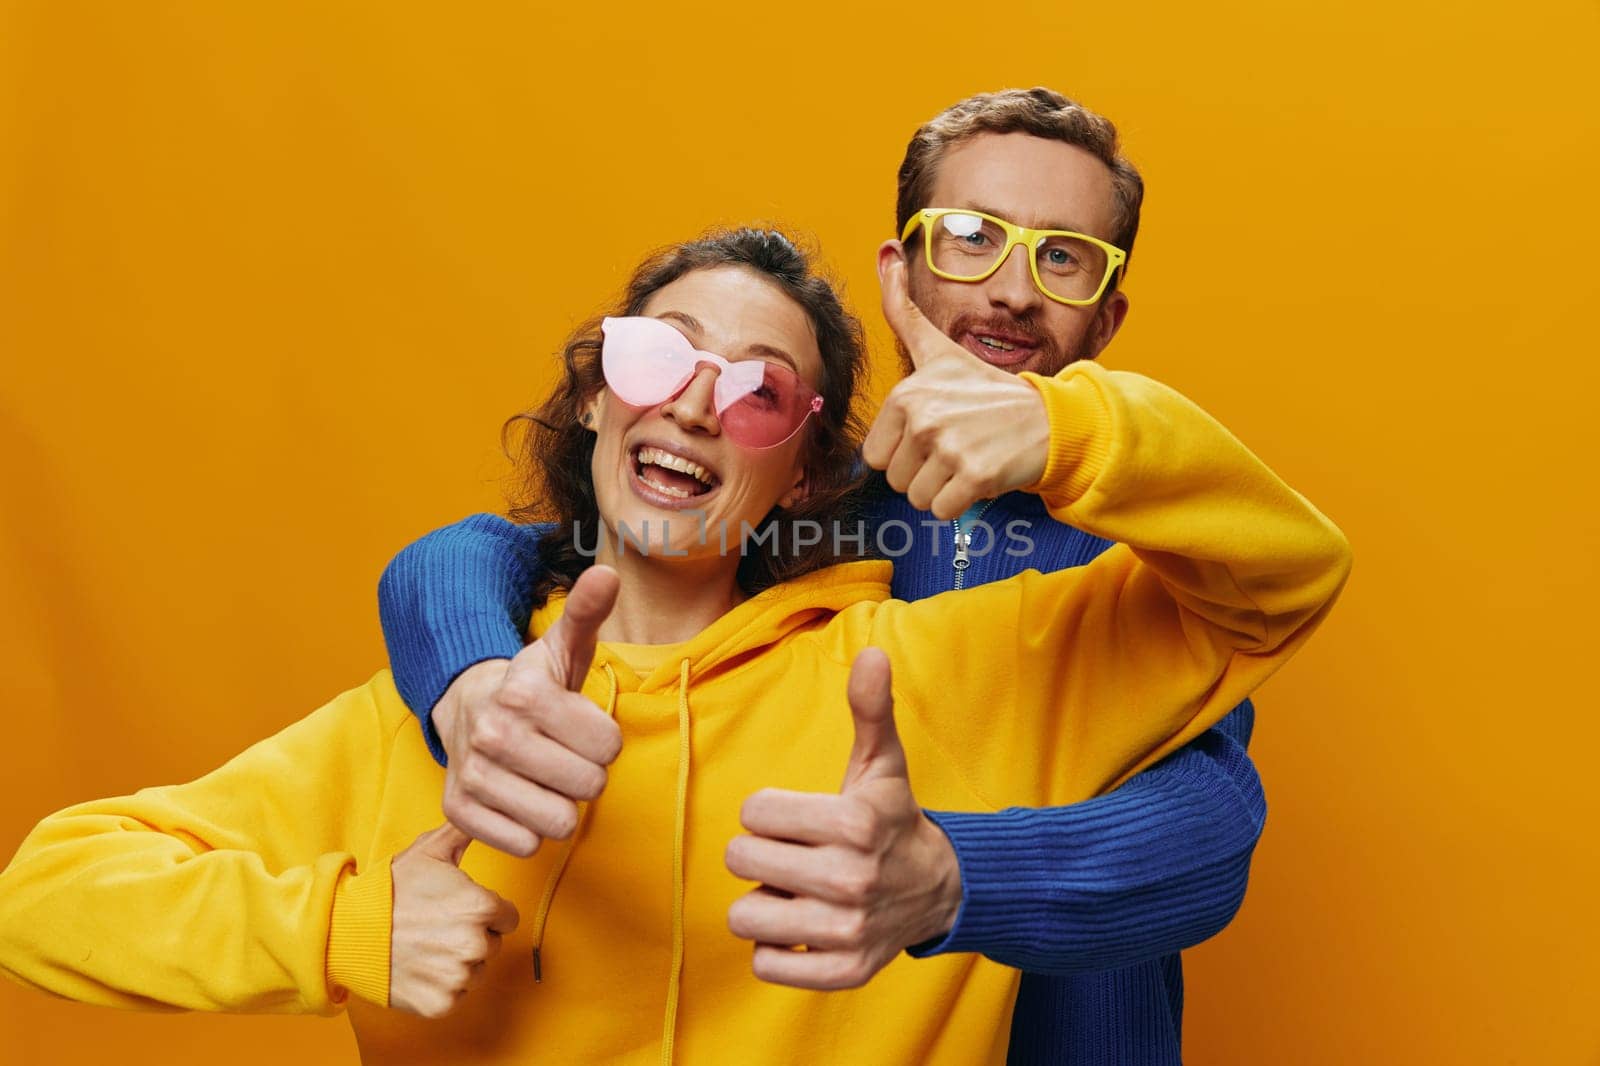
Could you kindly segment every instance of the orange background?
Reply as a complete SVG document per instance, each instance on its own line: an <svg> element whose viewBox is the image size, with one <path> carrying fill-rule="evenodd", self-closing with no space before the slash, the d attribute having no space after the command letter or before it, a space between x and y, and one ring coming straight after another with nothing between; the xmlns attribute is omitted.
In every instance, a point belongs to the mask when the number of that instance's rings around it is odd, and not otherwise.
<svg viewBox="0 0 1600 1066"><path fill-rule="evenodd" d="M383 562L415 534L500 502L499 422L546 387L556 342L614 291L643 250L723 220L776 219L815 232L885 350L872 250L891 229L894 167L914 126L959 96L1008 84L1051 83L1116 119L1150 187L1130 283L1134 314L1105 361L1167 380L1215 413L1343 526L1357 547L1357 574L1326 630L1263 693L1255 747L1271 808L1245 908L1226 933L1188 955L1187 1059L1194 1063L1600 1063L1600 847L1594 649L1600 509L1596 502L1597 87L1600 11L1593 2L1496 4L915 4L915 20L859 4L701 8L512 5L36 3L0 4L0 693L10 757L0 783L0 858L46 813L81 799L194 776L367 676L383 659L373 592ZM354 1044L342 1020L138 1016L68 1005L0 982L0 1057L7 1062L350 1062Z"/></svg>

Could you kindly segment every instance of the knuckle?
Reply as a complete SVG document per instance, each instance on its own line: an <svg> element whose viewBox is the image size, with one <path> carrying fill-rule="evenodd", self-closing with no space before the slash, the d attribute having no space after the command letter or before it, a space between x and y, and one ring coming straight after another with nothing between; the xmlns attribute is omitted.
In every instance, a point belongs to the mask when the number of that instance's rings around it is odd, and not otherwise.
<svg viewBox="0 0 1600 1066"><path fill-rule="evenodd" d="M481 935L471 915L466 918L470 925L455 930L448 938L447 947L450 956L458 963L462 963L475 957Z"/></svg>
<svg viewBox="0 0 1600 1066"><path fill-rule="evenodd" d="M487 784L486 763L482 758L469 758L463 760L452 776L459 790L469 796L481 795Z"/></svg>
<svg viewBox="0 0 1600 1066"><path fill-rule="evenodd" d="M782 975L777 965L778 956L776 952L783 949L763 949L759 946L755 951L752 958L752 971L757 978L765 982L778 983Z"/></svg>
<svg viewBox="0 0 1600 1066"><path fill-rule="evenodd" d="M501 901L499 895L484 889L477 897L471 911L471 915L476 936L482 936L484 927L493 919L499 911Z"/></svg>
<svg viewBox="0 0 1600 1066"><path fill-rule="evenodd" d="M866 902L871 892L872 880L861 867L853 865L833 872L828 879L829 885L835 896L846 903L860 905Z"/></svg>
<svg viewBox="0 0 1600 1066"><path fill-rule="evenodd" d="M506 732L501 716L488 713L480 713L473 716L469 724L468 735L469 744L473 749L487 751L498 750L506 741Z"/></svg>
<svg viewBox="0 0 1600 1066"><path fill-rule="evenodd" d="M769 788L763 788L748 796L741 805L740 814L741 825L755 832L752 822L761 823L773 806L774 792Z"/></svg>
<svg viewBox="0 0 1600 1066"><path fill-rule="evenodd" d="M526 699L517 705L519 710L541 731L545 731L551 722L557 720L558 716L559 701Z"/></svg>
<svg viewBox="0 0 1600 1066"><path fill-rule="evenodd" d="M544 836L551 839L565 840L571 836L577 827L578 815L575 805L569 802L562 801L555 804L545 818Z"/></svg>
<svg viewBox="0 0 1600 1066"><path fill-rule="evenodd" d="M970 457L950 433L940 433L930 439L930 456L958 473L970 463Z"/></svg>
<svg viewBox="0 0 1600 1066"><path fill-rule="evenodd" d="M907 418L908 433L916 444L931 452L939 446L941 424L930 418L919 408L908 413Z"/></svg>
<svg viewBox="0 0 1600 1066"><path fill-rule="evenodd" d="M860 846L864 849L873 849L882 841L885 835L885 818L876 810L870 808L860 817L857 828L859 835Z"/></svg>
<svg viewBox="0 0 1600 1066"><path fill-rule="evenodd" d="M873 846L877 841L881 828L881 821L876 811L864 804L856 804L839 811L837 830L843 840L855 848L864 850Z"/></svg>
<svg viewBox="0 0 1600 1066"><path fill-rule="evenodd" d="M606 721L605 740L601 755L601 761L606 764L613 762L620 755L623 745L623 736L620 726L613 720L608 717Z"/></svg>
<svg viewBox="0 0 1600 1066"><path fill-rule="evenodd" d="M954 491L963 495L981 496L986 487L985 483L989 477L986 473L973 469L970 462L965 468L958 470L951 480L950 484Z"/></svg>
<svg viewBox="0 0 1600 1066"><path fill-rule="evenodd" d="M741 871L745 869L748 859L748 836L741 835L733 838L725 848L725 864L732 873L742 876Z"/></svg>
<svg viewBox="0 0 1600 1066"><path fill-rule="evenodd" d="M536 706L538 702L538 685L535 672L529 669L518 669L514 667L506 675L494 692L494 702L503 707L520 710Z"/></svg>
<svg viewBox="0 0 1600 1066"><path fill-rule="evenodd" d="M608 774L604 767L596 764L587 764L585 768L580 771L578 780L575 785L576 797L587 801L595 799L601 795L605 788L608 781Z"/></svg>
<svg viewBox="0 0 1600 1066"><path fill-rule="evenodd" d="M872 970L864 954L859 952L847 952L841 958L839 967L836 973L837 987L845 989L858 988L866 984L872 975Z"/></svg>
<svg viewBox="0 0 1600 1066"><path fill-rule="evenodd" d="M835 920L832 932L837 943L848 948L860 948L866 939L867 925L865 913L859 910L851 910L842 914Z"/></svg>

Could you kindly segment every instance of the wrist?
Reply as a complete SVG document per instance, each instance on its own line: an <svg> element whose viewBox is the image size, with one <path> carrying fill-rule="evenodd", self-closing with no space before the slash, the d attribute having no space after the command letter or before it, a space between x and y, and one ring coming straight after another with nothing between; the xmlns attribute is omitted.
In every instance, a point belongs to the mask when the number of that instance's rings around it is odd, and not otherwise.
<svg viewBox="0 0 1600 1066"><path fill-rule="evenodd" d="M924 813L920 815L918 831L928 857L927 868L929 875L926 883L931 886L924 921L912 943L918 944L946 937L954 927L959 916L964 897L959 859L945 831Z"/></svg>
<svg viewBox="0 0 1600 1066"><path fill-rule="evenodd" d="M448 754L453 748L457 713L460 707L460 701L451 690L447 690L430 713L430 721L444 751Z"/></svg>
<svg viewBox="0 0 1600 1066"><path fill-rule="evenodd" d="M1034 385L1019 377L1013 379L1019 390L1019 403L1027 414L1018 421L1020 437L1016 454L1019 460L1019 470L1012 478L1007 490L1022 489L1036 484L1043 478L1051 455L1052 431L1049 407L1044 397Z"/></svg>
<svg viewBox="0 0 1600 1066"><path fill-rule="evenodd" d="M1038 477L1023 488L1067 505L1081 498L1106 466L1111 446L1111 410L1101 388L1106 372L1088 360L1073 364L1056 377L1046 378L1028 371L1017 375L1034 390L1045 411L1046 427L1043 465L1038 469Z"/></svg>
<svg viewBox="0 0 1600 1066"><path fill-rule="evenodd" d="M430 714L433 727L447 753L455 751L456 733L460 725L461 713L469 692L481 684L494 685L504 676L510 660L501 658L482 660L466 668L453 680Z"/></svg>

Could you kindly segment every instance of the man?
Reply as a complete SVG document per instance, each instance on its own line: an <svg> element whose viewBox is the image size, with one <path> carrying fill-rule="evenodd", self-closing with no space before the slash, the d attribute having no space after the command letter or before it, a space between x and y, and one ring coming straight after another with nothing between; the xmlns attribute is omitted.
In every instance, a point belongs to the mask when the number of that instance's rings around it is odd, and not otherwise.
<svg viewBox="0 0 1600 1066"><path fill-rule="evenodd" d="M1066 808L979 813L921 812L902 771L879 810L864 808L851 820L819 816L799 846L781 849L745 845L752 841L795 841L794 818L809 798L757 792L741 811L747 835L729 846L728 869L764 886L733 905L729 928L754 942L808 943L807 929L849 930L863 981L898 955L975 951L1024 971L1012 1028L1012 1063L1179 1063L1182 983L1178 952L1220 931L1238 908L1266 807L1246 749L1254 718L1248 701L1200 740L1106 796ZM1017 491L967 507L1002 463L990 428L1037 399L1018 372L1054 373L1075 360L1096 357L1115 337L1130 306L1121 284L1138 226L1143 181L1121 154L1110 122L1042 87L981 95L958 103L917 130L899 170L896 239L879 249L887 310L909 374L889 395L862 452L888 483L875 519L911 534L890 539L896 597L912 599L999 579L1028 568L1049 570L1085 564L1109 545L1051 519L1037 498ZM539 693L508 661L522 649L530 569L537 566L538 529L479 515L420 540L393 561L380 586L380 604L399 688L421 719L436 756L449 767L445 812L461 829L517 855L572 832L579 795L561 795L527 736ZM833 987L796 956L781 975L757 975L802 987ZM952 340L987 363L909 358ZM843 896L813 898L804 885L849 884ZM973 618L971 640L983 640L983 619Z"/></svg>

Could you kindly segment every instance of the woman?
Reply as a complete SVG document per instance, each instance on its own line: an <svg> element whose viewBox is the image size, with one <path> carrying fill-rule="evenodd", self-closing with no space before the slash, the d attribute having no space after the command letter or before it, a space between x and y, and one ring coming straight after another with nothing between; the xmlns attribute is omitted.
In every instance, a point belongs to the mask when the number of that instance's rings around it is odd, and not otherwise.
<svg viewBox="0 0 1600 1066"><path fill-rule="evenodd" d="M896 961L855 992L811 993L755 981L746 944L726 931L727 908L744 890L721 863L744 797L767 785L813 792L836 789L853 730L842 699L852 661L871 645L892 660L899 728L920 801L947 809L1066 803L1101 791L1204 731L1288 659L1326 613L1349 568L1339 532L1191 403L1148 380L1079 363L1055 379L1031 378L1050 417L1050 444L1036 490L1060 519L1121 544L1085 569L1022 577L911 605L887 600L887 562L834 562L832 536L799 553L788 550L801 519L853 524L855 432L848 408L863 366L858 326L782 236L747 229L677 246L640 267L615 318L580 330L565 348L565 379L539 413L530 448L553 533L540 542L548 579L531 634L548 634L590 552L620 575L620 592L582 690L620 726L621 752L570 844L524 860L463 845L435 825L443 776L386 672L197 782L74 807L44 820L0 878L0 966L24 981L86 1002L207 1009L330 1011L347 1004L366 1061L820 1061L908 1063L1004 1061L1016 972L971 956ZM407 994L428 939L463 943L451 958L471 990L446 1019L423 1019L385 1006L443 1013ZM454 860L482 889L470 907L451 904L438 868ZM509 900L535 912L520 927Z"/></svg>

